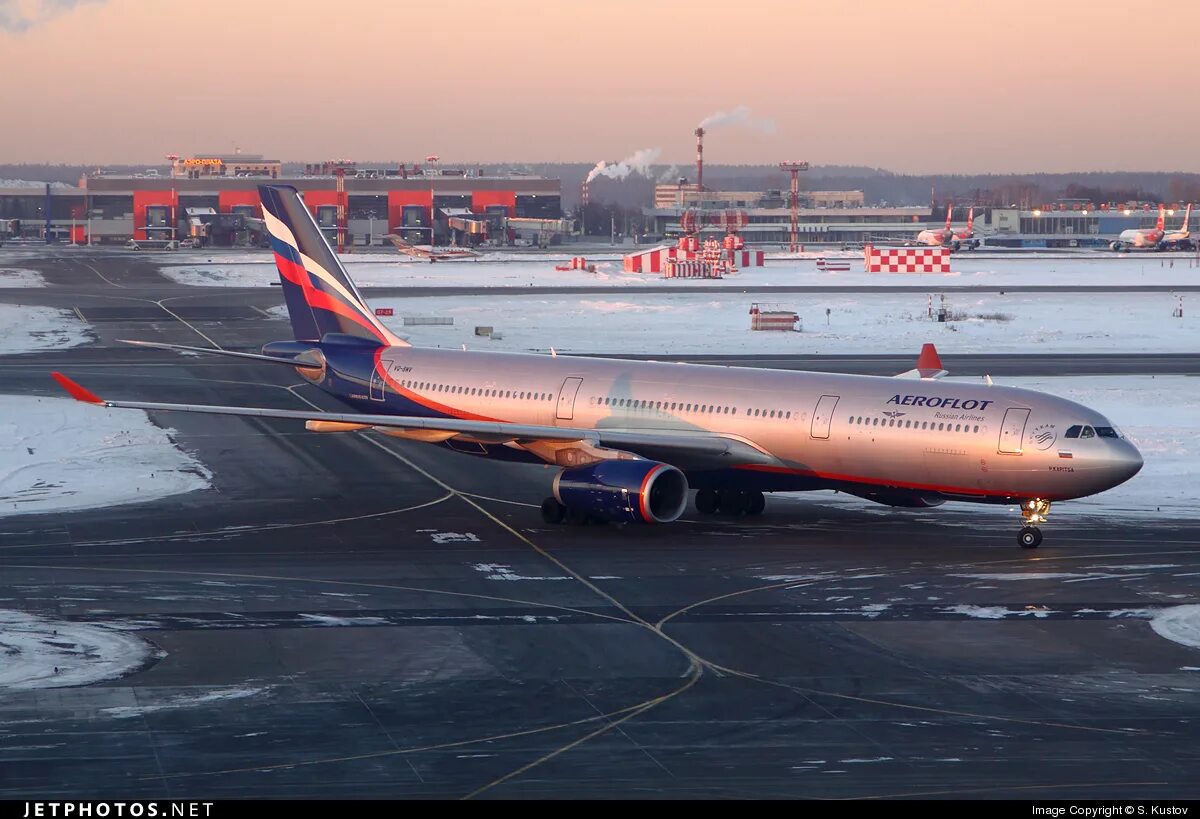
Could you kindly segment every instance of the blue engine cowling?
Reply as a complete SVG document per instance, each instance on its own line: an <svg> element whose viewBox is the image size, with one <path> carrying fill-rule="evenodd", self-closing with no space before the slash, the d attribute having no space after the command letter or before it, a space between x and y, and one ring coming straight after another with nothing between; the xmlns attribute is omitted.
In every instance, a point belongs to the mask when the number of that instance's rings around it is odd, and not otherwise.
<svg viewBox="0 0 1200 819"><path fill-rule="evenodd" d="M588 466L562 470L554 480L553 493L558 501L568 507L584 510L605 520L642 523L668 523L680 518L686 506L688 487L685 475L674 466L647 460L606 460Z"/></svg>

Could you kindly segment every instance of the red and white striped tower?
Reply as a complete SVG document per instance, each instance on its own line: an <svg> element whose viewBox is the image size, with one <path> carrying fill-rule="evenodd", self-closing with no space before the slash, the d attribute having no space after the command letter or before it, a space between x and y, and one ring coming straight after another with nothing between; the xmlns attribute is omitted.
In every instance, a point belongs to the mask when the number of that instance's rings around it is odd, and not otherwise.
<svg viewBox="0 0 1200 819"><path fill-rule="evenodd" d="M799 180L798 175L800 171L808 171L809 163L805 161L798 162L781 162L779 168L790 173L791 178L789 207L790 208L789 252L798 252L800 248L799 237Z"/></svg>
<svg viewBox="0 0 1200 819"><path fill-rule="evenodd" d="M704 190L703 179L703 139L705 131L702 127L698 127L695 131L697 151L697 157L696 161L697 169L697 190L702 192Z"/></svg>

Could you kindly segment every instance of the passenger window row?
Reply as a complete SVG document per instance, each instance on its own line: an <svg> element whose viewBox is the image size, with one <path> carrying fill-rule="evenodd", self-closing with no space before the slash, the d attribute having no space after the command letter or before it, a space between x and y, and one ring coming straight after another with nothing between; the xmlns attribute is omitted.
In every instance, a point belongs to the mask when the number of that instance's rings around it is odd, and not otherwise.
<svg viewBox="0 0 1200 819"><path fill-rule="evenodd" d="M505 399L531 400L548 401L552 400L553 395L549 393L469 387L458 385L439 384L430 382L418 382L407 380L401 382L401 386L410 389L426 392L437 392Z"/></svg>
<svg viewBox="0 0 1200 819"><path fill-rule="evenodd" d="M655 401L606 397L591 397L590 403L600 406L662 411L691 412L713 414L736 414L736 408L723 406L677 402Z"/></svg>
<svg viewBox="0 0 1200 819"><path fill-rule="evenodd" d="M655 401L606 397L592 397L589 403L601 406L659 411L732 415L737 415L737 407L679 402ZM790 419L792 415L791 411L745 408L745 415L750 416Z"/></svg>
<svg viewBox="0 0 1200 819"><path fill-rule="evenodd" d="M847 419L849 424L857 426L884 427L898 427L906 429L916 429L936 431L978 433L979 425L959 424L952 424L944 422L918 421L911 419L883 419L875 417L852 416Z"/></svg>

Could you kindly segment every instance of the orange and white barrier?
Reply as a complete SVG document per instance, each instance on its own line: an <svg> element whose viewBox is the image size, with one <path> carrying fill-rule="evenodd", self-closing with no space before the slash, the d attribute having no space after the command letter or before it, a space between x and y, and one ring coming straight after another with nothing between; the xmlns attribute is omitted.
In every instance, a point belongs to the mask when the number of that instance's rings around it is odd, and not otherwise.
<svg viewBox="0 0 1200 819"><path fill-rule="evenodd" d="M950 273L950 249L941 247L922 247L878 248L868 245L864 249L864 270L869 273Z"/></svg>
<svg viewBox="0 0 1200 819"><path fill-rule="evenodd" d="M595 272L595 265L588 264L585 257L573 257L568 264L560 265L556 265L555 269L559 271L582 270L591 272Z"/></svg>

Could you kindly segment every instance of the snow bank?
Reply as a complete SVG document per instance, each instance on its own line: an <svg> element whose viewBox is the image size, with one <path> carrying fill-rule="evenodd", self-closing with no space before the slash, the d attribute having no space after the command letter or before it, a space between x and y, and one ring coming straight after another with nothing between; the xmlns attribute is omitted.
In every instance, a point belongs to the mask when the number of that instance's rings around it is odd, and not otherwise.
<svg viewBox="0 0 1200 819"><path fill-rule="evenodd" d="M161 711L202 706L208 704L249 698L264 692L267 688L253 687L228 687L206 690L193 694L171 696L159 702L154 702L133 706L112 707L101 709L102 714L117 719L127 719ZM139 699L146 697L153 696L153 692L138 692Z"/></svg>
<svg viewBox="0 0 1200 819"><path fill-rule="evenodd" d="M0 355L67 348L90 342L92 338L88 325L81 321L74 312L49 307L0 304Z"/></svg>
<svg viewBox="0 0 1200 819"><path fill-rule="evenodd" d="M149 642L135 635L108 629L102 624L85 624L53 620L18 611L0 610L0 688L28 689L78 686L118 678L137 670L152 660L164 655Z"/></svg>
<svg viewBox="0 0 1200 819"><path fill-rule="evenodd" d="M44 287L46 282L37 271L21 268L10 268L0 267L0 288L21 288Z"/></svg>
<svg viewBox="0 0 1200 819"><path fill-rule="evenodd" d="M147 501L208 487L211 474L200 462L176 447L172 441L173 431L153 425L144 412L133 410L105 410L64 398L0 395L0 515L55 512Z"/></svg>

